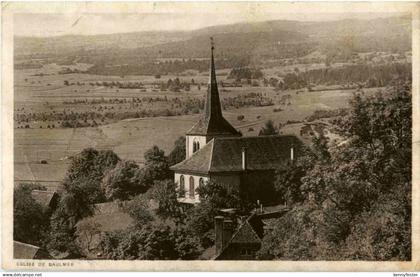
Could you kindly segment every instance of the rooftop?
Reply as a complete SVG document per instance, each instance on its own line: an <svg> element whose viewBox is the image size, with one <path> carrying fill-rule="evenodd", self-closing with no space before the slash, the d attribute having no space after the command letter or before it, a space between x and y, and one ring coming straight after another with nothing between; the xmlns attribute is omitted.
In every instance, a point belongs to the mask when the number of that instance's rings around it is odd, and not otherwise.
<svg viewBox="0 0 420 277"><path fill-rule="evenodd" d="M246 137L217 137L213 139L201 149L195 153L189 158L171 167L172 170L179 172L201 173L204 174L220 172L237 172L242 171L242 148L246 149L247 170L267 170L276 169L280 166L289 162L291 158L290 154L290 150L293 146L295 149L294 153L298 154L299 146L302 144L296 136L288 135L282 136L268 136Z"/></svg>
<svg viewBox="0 0 420 277"><path fill-rule="evenodd" d="M13 241L13 255L14 259L37 259L42 258L46 259L50 258L48 254L37 246L29 244L16 241Z"/></svg>

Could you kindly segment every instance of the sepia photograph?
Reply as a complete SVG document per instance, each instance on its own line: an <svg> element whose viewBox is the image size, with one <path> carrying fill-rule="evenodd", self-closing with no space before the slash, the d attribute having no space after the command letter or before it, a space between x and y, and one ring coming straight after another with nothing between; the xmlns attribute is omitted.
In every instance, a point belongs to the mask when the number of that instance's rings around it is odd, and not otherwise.
<svg viewBox="0 0 420 277"><path fill-rule="evenodd" d="M418 87L419 3L322 3L254 2L203 2L84 3L61 2L48 5L35 2L22 4L12 2L10 6L2 5L3 23L2 107L7 116L3 121L2 205L3 256L8 268L37 268L37 261L48 260L50 269L71 270L80 262L84 269L101 270L100 264L117 271L121 262L143 263L149 261L174 261L169 268L152 266L156 270L230 270L229 262L212 269L212 263L245 261L254 267L235 270L264 270L273 262L294 265L304 262L346 263L368 262L366 269L382 271L375 263L389 261L392 269L419 270L419 226L413 222L419 194L413 195L413 176L416 166L413 162L414 108L418 110L413 83Z"/></svg>

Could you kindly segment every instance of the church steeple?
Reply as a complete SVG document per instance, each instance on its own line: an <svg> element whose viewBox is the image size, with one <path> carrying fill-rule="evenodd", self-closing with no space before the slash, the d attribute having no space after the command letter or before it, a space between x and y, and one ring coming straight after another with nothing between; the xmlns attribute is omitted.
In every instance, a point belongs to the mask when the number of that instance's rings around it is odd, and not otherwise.
<svg viewBox="0 0 420 277"><path fill-rule="evenodd" d="M216 74L214 59L214 42L212 37L211 39L211 49L210 72L209 81L208 85L206 101L204 109L204 116L207 121L210 117L217 118L222 118L222 113L219 96Z"/></svg>
<svg viewBox="0 0 420 277"><path fill-rule="evenodd" d="M223 117L222 112L218 89L217 83L215 66L214 57L214 42L212 37L211 40L211 47L210 68L210 72L209 81L205 103L204 108L204 113L201 117L199 121L187 132L187 135L197 135L210 137L221 136L240 136L240 133Z"/></svg>

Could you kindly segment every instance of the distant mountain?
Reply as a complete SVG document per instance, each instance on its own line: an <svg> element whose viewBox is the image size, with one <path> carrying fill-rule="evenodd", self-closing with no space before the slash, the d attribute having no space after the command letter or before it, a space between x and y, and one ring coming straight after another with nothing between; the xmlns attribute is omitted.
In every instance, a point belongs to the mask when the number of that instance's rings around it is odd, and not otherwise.
<svg viewBox="0 0 420 277"><path fill-rule="evenodd" d="M82 36L62 36L39 38L15 37L15 63L25 62L29 59L42 59L47 62L54 62L64 64L72 63L76 61L94 64L98 73L102 72L104 67L126 66L129 73L135 71L137 66L153 63L155 59L173 59L208 58L209 50L209 37L214 37L219 58L228 61L224 64L228 67L253 61L303 57L315 51L332 57L336 60L347 60L353 53L379 51L403 52L411 49L411 21L409 17L401 17L379 18L369 20L353 19L347 19L325 22L308 22L280 20L260 22L249 22L208 27L192 31L182 31L142 32L102 35ZM204 66L195 64L191 69L199 69Z"/></svg>
<svg viewBox="0 0 420 277"><path fill-rule="evenodd" d="M91 35L87 36L83 35L73 35L46 37L15 37L15 55L40 54L44 54L67 53L81 50L86 51L95 50L127 48L141 48L166 43L189 39L191 36L191 32L185 32L177 31L175 32L164 31L160 32L141 32L125 33L111 34Z"/></svg>

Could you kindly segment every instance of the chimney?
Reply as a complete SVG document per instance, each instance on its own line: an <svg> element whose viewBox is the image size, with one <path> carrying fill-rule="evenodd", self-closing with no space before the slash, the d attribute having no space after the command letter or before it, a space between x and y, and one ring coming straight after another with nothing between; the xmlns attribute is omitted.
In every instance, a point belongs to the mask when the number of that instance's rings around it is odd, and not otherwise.
<svg viewBox="0 0 420 277"><path fill-rule="evenodd" d="M234 222L230 219L226 219L222 216L217 216L214 218L215 222L215 237L216 255L220 254L232 237L234 230Z"/></svg>
<svg viewBox="0 0 420 277"><path fill-rule="evenodd" d="M246 147L243 147L242 150L242 169L243 171L247 170L247 151Z"/></svg>
<svg viewBox="0 0 420 277"><path fill-rule="evenodd" d="M223 223L223 232L222 245L222 249L224 249L225 248L232 237L234 228L233 221L230 219L225 219Z"/></svg>
<svg viewBox="0 0 420 277"><path fill-rule="evenodd" d="M223 225L224 217L222 216L217 216L214 218L215 232L215 241L216 251L216 255L220 254L223 248Z"/></svg>
<svg viewBox="0 0 420 277"><path fill-rule="evenodd" d="M293 163L294 160L294 149L292 146L290 149L290 158Z"/></svg>

